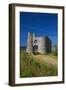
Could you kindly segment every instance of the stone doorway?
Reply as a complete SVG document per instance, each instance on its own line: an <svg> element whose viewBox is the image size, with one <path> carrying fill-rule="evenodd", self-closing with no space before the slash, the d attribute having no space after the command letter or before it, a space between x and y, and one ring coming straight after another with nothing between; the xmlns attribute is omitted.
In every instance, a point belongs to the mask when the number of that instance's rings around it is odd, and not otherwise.
<svg viewBox="0 0 66 90"><path fill-rule="evenodd" d="M34 45L33 48L33 53L36 54L38 53L38 45Z"/></svg>

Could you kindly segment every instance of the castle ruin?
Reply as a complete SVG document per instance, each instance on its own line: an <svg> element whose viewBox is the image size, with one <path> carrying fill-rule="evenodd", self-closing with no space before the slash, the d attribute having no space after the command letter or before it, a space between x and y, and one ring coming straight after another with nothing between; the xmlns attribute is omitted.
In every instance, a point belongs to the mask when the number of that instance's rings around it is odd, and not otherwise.
<svg viewBox="0 0 66 90"><path fill-rule="evenodd" d="M26 52L31 53L40 53L41 54L50 53L51 51L52 42L51 41L48 37L49 36L38 37L34 34L36 33L32 33L28 32L27 46Z"/></svg>

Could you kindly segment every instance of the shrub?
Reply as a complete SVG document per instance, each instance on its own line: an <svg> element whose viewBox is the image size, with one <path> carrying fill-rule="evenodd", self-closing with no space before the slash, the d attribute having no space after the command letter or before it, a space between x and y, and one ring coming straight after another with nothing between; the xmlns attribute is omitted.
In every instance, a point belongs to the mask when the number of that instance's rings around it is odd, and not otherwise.
<svg viewBox="0 0 66 90"><path fill-rule="evenodd" d="M56 48L53 52L54 57L55 56L58 56L58 50Z"/></svg>

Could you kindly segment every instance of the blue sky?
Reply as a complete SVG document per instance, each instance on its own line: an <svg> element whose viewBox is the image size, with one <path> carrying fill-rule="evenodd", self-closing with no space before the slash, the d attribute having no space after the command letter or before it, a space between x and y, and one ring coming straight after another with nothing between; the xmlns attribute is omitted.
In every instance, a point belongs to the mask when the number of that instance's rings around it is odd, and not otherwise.
<svg viewBox="0 0 66 90"><path fill-rule="evenodd" d="M36 34L36 36L47 36L52 40L52 44L54 45L57 44L58 35L57 37L58 34L57 31L58 33L58 15L57 14L49 13L40 13L26 12L20 12L20 46L26 46L27 44L27 42L28 32L32 32Z"/></svg>

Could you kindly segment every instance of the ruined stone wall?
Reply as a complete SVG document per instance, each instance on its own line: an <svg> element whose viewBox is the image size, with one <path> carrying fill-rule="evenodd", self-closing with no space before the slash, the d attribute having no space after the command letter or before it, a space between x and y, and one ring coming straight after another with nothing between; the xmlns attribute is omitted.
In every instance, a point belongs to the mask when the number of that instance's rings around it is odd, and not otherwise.
<svg viewBox="0 0 66 90"><path fill-rule="evenodd" d="M49 53L51 52L51 50L52 45L51 41L47 36L45 40L47 41L45 41L46 43L46 52Z"/></svg>
<svg viewBox="0 0 66 90"><path fill-rule="evenodd" d="M33 34L29 32L28 31L28 35L27 44L27 50L25 50L29 53L32 53L33 51Z"/></svg>

